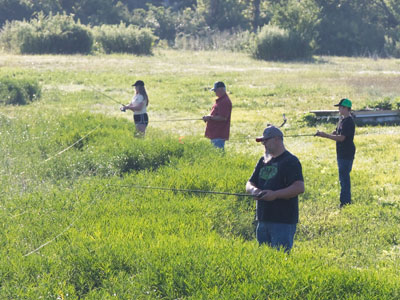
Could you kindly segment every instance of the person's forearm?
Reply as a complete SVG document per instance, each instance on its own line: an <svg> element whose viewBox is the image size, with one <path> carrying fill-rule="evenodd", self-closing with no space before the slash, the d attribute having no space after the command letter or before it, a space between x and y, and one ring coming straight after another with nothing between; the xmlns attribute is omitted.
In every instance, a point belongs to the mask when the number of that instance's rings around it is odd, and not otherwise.
<svg viewBox="0 0 400 300"><path fill-rule="evenodd" d="M222 116L215 115L213 116L212 117L211 115L210 120L217 121L225 121L228 119Z"/></svg>
<svg viewBox="0 0 400 300"><path fill-rule="evenodd" d="M342 135L330 134L326 133L322 131L317 131L316 136L317 136L333 140L335 141L342 142L344 141L346 137Z"/></svg>
<svg viewBox="0 0 400 300"><path fill-rule="evenodd" d="M303 193L304 193L305 190L303 181L297 181L293 183L293 184L286 188L274 191L276 200L277 199L289 199L295 197L300 194Z"/></svg>
<svg viewBox="0 0 400 300"><path fill-rule="evenodd" d="M140 111L143 107L143 103L138 103L132 104L132 103L124 107L127 109L134 111Z"/></svg>
<svg viewBox="0 0 400 300"><path fill-rule="evenodd" d="M330 139L335 141L342 142L345 140L345 136L340 135L326 134L326 138Z"/></svg>
<svg viewBox="0 0 400 300"><path fill-rule="evenodd" d="M272 191L274 190L267 190L263 191L257 195L257 200L269 201L273 201L277 199L290 199L304 192L304 182L302 181L297 181L293 183L293 184L286 188L278 190Z"/></svg>
<svg viewBox="0 0 400 300"><path fill-rule="evenodd" d="M252 195L253 195L257 194L261 192L260 188L259 190L254 184L252 184L249 180L246 185L246 192Z"/></svg>

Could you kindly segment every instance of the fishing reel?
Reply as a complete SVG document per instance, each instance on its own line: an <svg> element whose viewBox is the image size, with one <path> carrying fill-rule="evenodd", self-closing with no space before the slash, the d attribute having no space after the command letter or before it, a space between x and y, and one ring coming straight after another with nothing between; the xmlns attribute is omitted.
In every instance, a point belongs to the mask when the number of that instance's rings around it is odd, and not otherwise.
<svg viewBox="0 0 400 300"><path fill-rule="evenodd" d="M126 108L125 107L121 107L120 110L122 112L126 112Z"/></svg>

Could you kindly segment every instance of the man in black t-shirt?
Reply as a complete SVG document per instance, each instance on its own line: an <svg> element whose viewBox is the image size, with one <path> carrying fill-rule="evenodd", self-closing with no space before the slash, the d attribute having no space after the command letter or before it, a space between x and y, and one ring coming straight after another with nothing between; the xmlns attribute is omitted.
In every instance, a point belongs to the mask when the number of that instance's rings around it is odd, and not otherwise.
<svg viewBox="0 0 400 300"><path fill-rule="evenodd" d="M258 222L256 232L257 239L260 244L266 243L275 248L283 248L288 253L292 247L294 236L299 218L298 199L298 195L304 192L304 183L301 164L297 158L285 149L283 142L283 133L276 127L272 126L268 126L264 131L262 136L256 139L257 142L261 142L265 148L265 154L258 162L252 175L246 185L246 191L255 196L257 203L257 220Z"/></svg>
<svg viewBox="0 0 400 300"><path fill-rule="evenodd" d="M352 169L355 153L354 137L355 133L355 124L351 114L351 110L352 104L350 100L345 98L335 105L339 107L340 119L336 129L331 135L317 130L316 136L327 138L336 141L337 162L339 174L339 181L341 186L340 199L340 207L351 203L351 188L350 173Z"/></svg>

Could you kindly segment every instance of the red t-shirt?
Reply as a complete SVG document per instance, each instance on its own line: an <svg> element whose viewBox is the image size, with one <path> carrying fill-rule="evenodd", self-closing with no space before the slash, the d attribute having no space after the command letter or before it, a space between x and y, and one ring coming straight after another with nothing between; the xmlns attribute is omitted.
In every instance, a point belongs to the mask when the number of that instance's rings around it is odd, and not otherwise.
<svg viewBox="0 0 400 300"><path fill-rule="evenodd" d="M230 127L230 123L232 107L232 103L227 94L226 94L215 100L217 101L214 104L210 113L211 116L222 116L228 119L225 121L220 121L208 120L206 127L205 136L210 139L215 139L219 138L221 139L228 140L229 138Z"/></svg>

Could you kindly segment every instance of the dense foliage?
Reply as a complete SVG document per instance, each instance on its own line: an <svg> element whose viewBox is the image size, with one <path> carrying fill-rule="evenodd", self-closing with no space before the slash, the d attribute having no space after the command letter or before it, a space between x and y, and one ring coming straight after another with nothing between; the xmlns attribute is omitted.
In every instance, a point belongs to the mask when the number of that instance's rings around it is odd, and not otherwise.
<svg viewBox="0 0 400 300"><path fill-rule="evenodd" d="M139 29L132 25L127 26L122 23L118 25L103 25L93 29L96 42L98 42L105 53L117 53L146 54L151 54L154 41L154 36L150 30L146 29Z"/></svg>
<svg viewBox="0 0 400 300"><path fill-rule="evenodd" d="M39 84L36 80L30 79L19 79L6 76L0 77L0 104L22 105L30 103L33 101L40 99L41 93L41 88Z"/></svg>
<svg viewBox="0 0 400 300"><path fill-rule="evenodd" d="M86 25L97 26L124 23L128 25L150 28L159 39L168 41L169 46L182 46L182 36L194 37L192 49L199 48L197 41L207 42L207 37L216 32L225 31L249 31L256 32L265 25L275 25L290 32L294 32L310 45L315 54L348 55L374 55L400 57L400 2L395 0L301 0L252 0L248 1L234 0L210 0L192 1L174 0L122 1L112 0L90 1L83 0L69 1L42 1L0 0L0 24L18 20L29 20L36 17L38 12L42 12L46 15L61 13L71 16ZM186 39L185 48L189 46ZM232 38L224 36L228 40Z"/></svg>
<svg viewBox="0 0 400 300"><path fill-rule="evenodd" d="M253 55L257 58L267 60L283 60L306 59L311 57L311 49L309 43L301 38L299 35L294 32L290 32L279 28L266 25L261 30L257 37Z"/></svg>
<svg viewBox="0 0 400 300"><path fill-rule="evenodd" d="M30 22L14 21L5 24L0 37L3 44L7 49L12 49L20 53L27 54L42 54L46 53L59 54L64 54L89 53L92 49L93 43L93 39L91 31L80 23L76 23L71 16L64 15L46 16L39 14L37 18L33 18Z"/></svg>
<svg viewBox="0 0 400 300"><path fill-rule="evenodd" d="M132 25L127 26L122 23L118 25L103 25L92 28L82 25L70 16L63 15L47 16L40 14L37 18L31 19L31 22L14 21L6 23L0 35L0 40L5 49L19 53L26 54L88 54L94 50L107 53L126 53L142 55L143 54L151 54L155 38L153 34L149 29L145 28L140 29L136 26Z"/></svg>

